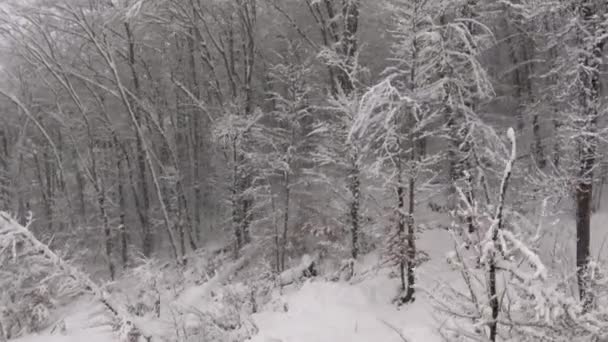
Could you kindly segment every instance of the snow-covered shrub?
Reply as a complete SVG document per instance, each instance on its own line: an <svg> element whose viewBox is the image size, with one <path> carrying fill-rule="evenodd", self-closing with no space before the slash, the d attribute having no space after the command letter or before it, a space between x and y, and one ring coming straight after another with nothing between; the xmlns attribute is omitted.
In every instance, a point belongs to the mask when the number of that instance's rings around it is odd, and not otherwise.
<svg viewBox="0 0 608 342"><path fill-rule="evenodd" d="M181 323L184 336L184 341L215 341L238 342L246 340L254 335L258 330L249 318L252 312L253 306L251 302L252 290L250 286L240 283L231 285L221 286L211 292L211 296L201 307L193 307L188 310L189 314L185 316L185 320Z"/></svg>
<svg viewBox="0 0 608 342"><path fill-rule="evenodd" d="M49 274L48 262L36 255L22 255L22 252L15 250L15 255L0 254L0 287L2 291L0 298L0 308L7 319L3 326L5 337L14 337L23 333L39 331L49 323L49 311L55 307L55 300L66 294L61 291L60 279ZM14 260L13 256L18 256Z"/></svg>
<svg viewBox="0 0 608 342"><path fill-rule="evenodd" d="M3 248L4 241L0 241L0 322L2 326L2 335L6 338L17 337L26 333L37 332L46 327L53 321L51 313L58 304L80 292L73 287L73 280L60 274L53 273L53 264L22 241L15 239L8 243L9 248Z"/></svg>
<svg viewBox="0 0 608 342"><path fill-rule="evenodd" d="M154 259L150 259L129 271L131 274L129 278L138 280L128 289L130 290L127 296L127 308L130 313L136 316L140 316L153 315L160 318L161 302L161 292L169 291L182 282L182 278L175 272L171 274L167 274L168 269L163 269L164 265Z"/></svg>
<svg viewBox="0 0 608 342"><path fill-rule="evenodd" d="M544 226L543 218L546 201L541 204L543 208L538 220L530 219L510 205L508 184L516 157L514 132L510 131L508 135L513 145L509 156L503 156L505 167L498 190L489 193L489 202L470 200L459 187L460 207L453 213L457 216L451 229L454 240L455 250L448 255L448 262L460 273L462 282L455 284L441 284L438 290L431 293L441 321L441 330L447 341L552 341L556 342L577 341L604 341L608 336L608 312L605 308L608 298L608 283L605 276L605 268L595 263L591 269L589 288L594 300L591 306L584 305L570 288L572 275L564 276L557 269L548 269L540 256L541 242ZM475 227L472 233L466 234L469 223Z"/></svg>

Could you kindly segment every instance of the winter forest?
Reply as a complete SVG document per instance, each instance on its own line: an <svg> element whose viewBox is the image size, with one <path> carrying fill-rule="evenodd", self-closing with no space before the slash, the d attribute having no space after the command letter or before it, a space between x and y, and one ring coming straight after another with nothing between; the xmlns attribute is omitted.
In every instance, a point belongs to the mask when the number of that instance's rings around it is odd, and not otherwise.
<svg viewBox="0 0 608 342"><path fill-rule="evenodd" d="M0 10L0 341L30 342L242 342L490 342L505 341L608 342L608 231L601 223L607 220L608 138L605 43L608 38L608 2L598 0L2 0Z"/></svg>

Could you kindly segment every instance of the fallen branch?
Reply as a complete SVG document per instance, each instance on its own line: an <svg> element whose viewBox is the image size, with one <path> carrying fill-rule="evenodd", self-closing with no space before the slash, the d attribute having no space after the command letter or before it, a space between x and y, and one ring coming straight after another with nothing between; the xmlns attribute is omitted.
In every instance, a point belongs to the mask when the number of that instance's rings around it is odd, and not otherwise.
<svg viewBox="0 0 608 342"><path fill-rule="evenodd" d="M303 256L299 265L284 271L279 275L279 283L282 287L293 283L301 279L313 277L317 275L316 264L317 266L319 258L318 253L312 256L308 255Z"/></svg>
<svg viewBox="0 0 608 342"><path fill-rule="evenodd" d="M31 248L47 259L59 271L69 277L91 294L104 305L121 324L131 325L138 331L143 331L131 316L117 304L113 303L111 299L105 291L99 286L85 273L79 270L64 260L55 253L45 244L41 242L25 227L20 224L6 213L0 211L0 247L4 244L15 244L20 239L31 245ZM149 339L149 336L143 336Z"/></svg>

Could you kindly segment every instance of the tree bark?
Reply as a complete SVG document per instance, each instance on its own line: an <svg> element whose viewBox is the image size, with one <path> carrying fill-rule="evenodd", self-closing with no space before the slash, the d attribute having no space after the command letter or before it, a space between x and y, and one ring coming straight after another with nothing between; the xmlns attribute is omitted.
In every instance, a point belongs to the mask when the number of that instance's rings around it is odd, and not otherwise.
<svg viewBox="0 0 608 342"><path fill-rule="evenodd" d="M360 252L359 247L360 225L360 215L359 211L360 207L360 174L358 166L358 161L354 159L357 156L353 156L353 160L351 162L351 166L348 177L348 181L350 185L351 198L350 201L350 210L351 232L351 257L356 260Z"/></svg>
<svg viewBox="0 0 608 342"><path fill-rule="evenodd" d="M581 64L579 74L581 86L579 95L581 115L585 124L579 129L588 134L581 134L577 140L579 155L579 169L575 191L577 244L576 253L577 278L580 299L583 303L585 309L588 309L593 300L592 292L588 291L589 281L590 243L590 229L592 205L593 181L594 170L597 162L597 124L599 112L600 78L600 62L602 58L603 41L596 37L597 30L596 17L596 5L591 0L584 0L579 7L583 28L592 35L582 41L583 46L589 44L588 50L579 56Z"/></svg>
<svg viewBox="0 0 608 342"><path fill-rule="evenodd" d="M285 198L284 200L283 225L281 249L280 264L280 271L285 271L285 261L287 252L289 221L289 212L291 195L290 186L290 177L289 170L285 172L284 180Z"/></svg>
<svg viewBox="0 0 608 342"><path fill-rule="evenodd" d="M139 175L139 191L141 194L141 215L140 213L143 234L142 251L145 257L150 257L154 248L154 238L150 223L150 198L147 180L146 153L144 146L143 138L140 134L136 134L137 163ZM136 68L135 41L129 23L125 22L124 26L126 34L128 47L128 58L131 75L136 95L141 99L140 83ZM137 124L141 126L143 124L141 115L137 105L131 105Z"/></svg>
<svg viewBox="0 0 608 342"><path fill-rule="evenodd" d="M127 205L125 195L125 179L123 161L121 157L121 153L118 140L116 136L114 136L114 148L116 159L116 166L118 178L117 192L119 208L120 236L121 252L121 256L123 267L126 269L128 265L128 237L126 217Z"/></svg>
<svg viewBox="0 0 608 342"><path fill-rule="evenodd" d="M0 210L8 212L11 206L10 195L10 186L9 159L8 138L7 134L4 129L0 129Z"/></svg>
<svg viewBox="0 0 608 342"><path fill-rule="evenodd" d="M399 264L399 271L401 286L401 290L402 294L406 292L407 288L406 275L406 263L407 251L405 235L405 226L406 222L405 209L405 188L402 182L402 168L401 161L398 159L397 191L397 210L398 218L397 237ZM404 302L404 296L400 298L402 304Z"/></svg>

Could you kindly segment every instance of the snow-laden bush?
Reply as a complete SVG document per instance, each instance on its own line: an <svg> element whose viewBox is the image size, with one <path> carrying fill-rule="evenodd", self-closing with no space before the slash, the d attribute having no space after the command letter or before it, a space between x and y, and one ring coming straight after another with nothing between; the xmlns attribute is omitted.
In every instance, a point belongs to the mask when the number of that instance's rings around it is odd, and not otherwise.
<svg viewBox="0 0 608 342"><path fill-rule="evenodd" d="M430 293L440 314L441 330L447 341L516 341L520 342L544 341L561 342L605 341L608 337L608 309L608 284L605 267L594 262L590 268L589 281L586 285L592 298L591 304L580 300L570 286L575 274L564 276L556 269L548 269L540 255L547 200L543 201L539 220L531 220L510 205L508 184L516 157L514 132L510 131L508 135L512 145L510 156L503 157L505 168L497 191L489 193L489 201L471 200L459 187L460 203L451 229L455 247L454 251L448 255L448 262L460 273L462 282L455 284L441 284L437 292ZM471 233L468 228L472 224L474 229Z"/></svg>
<svg viewBox="0 0 608 342"><path fill-rule="evenodd" d="M16 337L25 333L36 332L45 327L49 324L50 311L55 307L55 301L66 295L67 288L62 286L62 279L49 273L49 262L35 254L22 248L23 245L14 241L13 247L0 253L0 289L2 289L0 297L0 310L2 314L2 335L7 338Z"/></svg>

